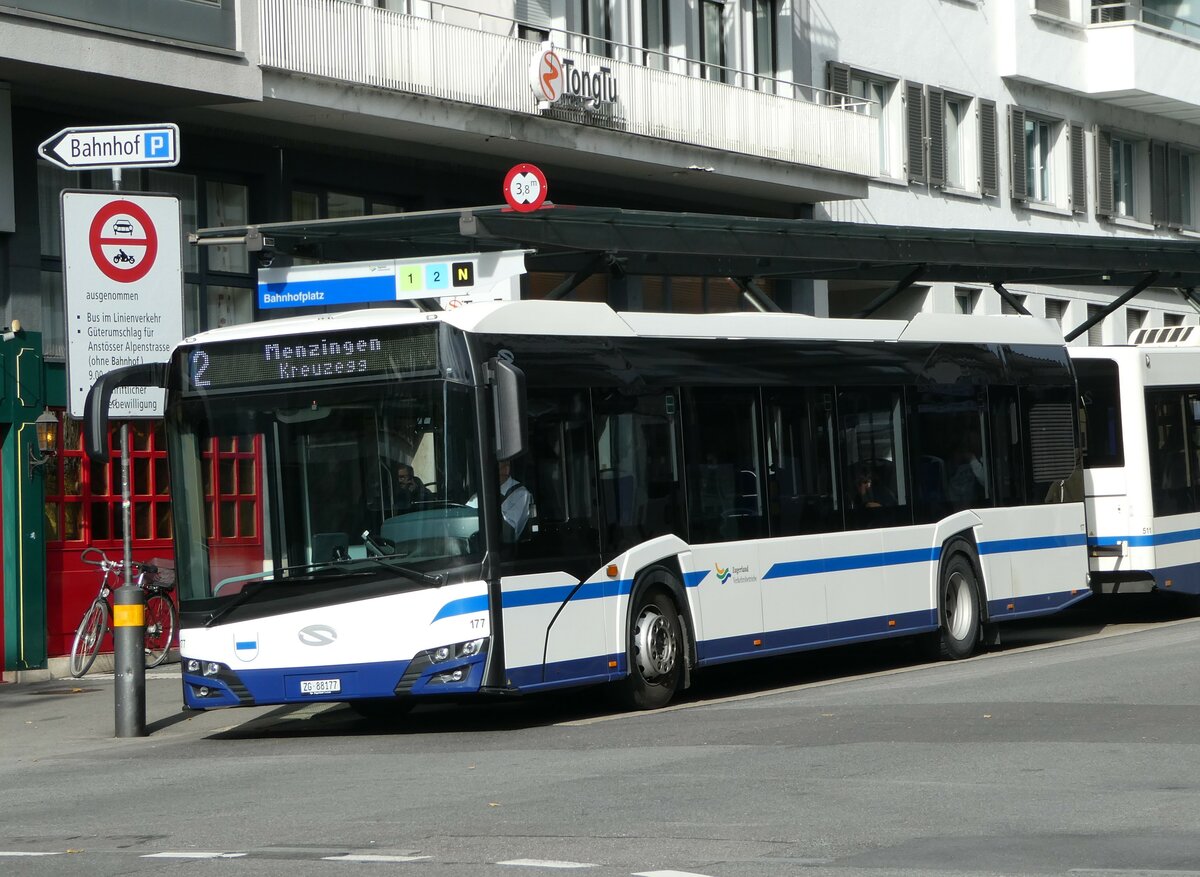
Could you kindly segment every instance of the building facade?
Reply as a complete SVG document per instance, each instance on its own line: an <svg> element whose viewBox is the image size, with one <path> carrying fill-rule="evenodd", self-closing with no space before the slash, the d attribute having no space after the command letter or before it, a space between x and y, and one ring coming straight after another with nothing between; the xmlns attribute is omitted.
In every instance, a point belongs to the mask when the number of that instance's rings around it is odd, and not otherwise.
<svg viewBox="0 0 1200 877"><path fill-rule="evenodd" d="M0 344L0 478L4 581L0 650L6 671L38 668L69 649L73 628L97 585L77 557L91 543L119 553L122 534L118 469L91 464L82 454L78 424L66 416L61 190L113 187L107 171L68 172L38 158L38 145L64 127L174 121L182 131L180 165L123 172L121 189L178 194L185 229L498 203L505 170L520 160L539 164L558 203L971 228L991 228L1181 239L1200 230L1192 157L1200 152L1200 88L1184 74L1200 57L1200 14L1187 1L1098 3L1087 0L727 0L374 0L131 0L115 5L74 0L0 0L0 319L9 330ZM243 249L190 247L183 243L185 333L265 317L255 309L253 260ZM136 557L170 557L172 537L166 462L156 422L137 421L131 442L132 536ZM257 540L259 479L253 448L212 448L208 500L214 539ZM721 310L740 307L736 287L696 278L606 286L587 283L576 292L634 309ZM1132 328L1198 322L1179 290L1151 289L1076 343L1121 342ZM905 316L920 310L996 313L1007 307L993 288L917 283L889 303L881 316ZM771 286L782 307L821 315L854 313L880 291L825 281ZM1032 312L1074 327L1114 295L1111 290L1031 287L1009 290ZM54 456L36 469L32 422L48 408L62 420Z"/></svg>

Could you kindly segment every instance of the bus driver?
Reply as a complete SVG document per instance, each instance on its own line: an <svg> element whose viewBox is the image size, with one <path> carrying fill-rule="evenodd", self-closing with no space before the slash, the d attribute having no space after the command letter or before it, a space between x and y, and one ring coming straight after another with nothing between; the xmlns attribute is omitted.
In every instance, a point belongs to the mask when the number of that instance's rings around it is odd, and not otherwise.
<svg viewBox="0 0 1200 877"><path fill-rule="evenodd" d="M522 536L532 514L533 503L532 494L526 486L512 477L510 460L498 461L498 473L501 502L501 514L504 526L502 537L504 542L517 542ZM478 496L472 496L466 504L471 507L478 507Z"/></svg>

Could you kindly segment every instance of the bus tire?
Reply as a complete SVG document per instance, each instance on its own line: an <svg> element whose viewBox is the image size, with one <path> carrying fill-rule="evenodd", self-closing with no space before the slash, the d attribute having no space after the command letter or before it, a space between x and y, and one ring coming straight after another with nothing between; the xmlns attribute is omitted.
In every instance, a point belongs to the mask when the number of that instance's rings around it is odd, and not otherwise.
<svg viewBox="0 0 1200 877"><path fill-rule="evenodd" d="M939 585L939 652L942 657L954 660L964 659L973 655L981 643L982 619L979 583L975 568L967 554L960 550L951 554L949 558L942 566Z"/></svg>
<svg viewBox="0 0 1200 877"><path fill-rule="evenodd" d="M641 590L629 616L627 643L628 676L616 683L615 691L619 704L627 709L646 710L661 708L670 702L681 686L685 657L685 643L680 616L673 600L665 590L655 587Z"/></svg>

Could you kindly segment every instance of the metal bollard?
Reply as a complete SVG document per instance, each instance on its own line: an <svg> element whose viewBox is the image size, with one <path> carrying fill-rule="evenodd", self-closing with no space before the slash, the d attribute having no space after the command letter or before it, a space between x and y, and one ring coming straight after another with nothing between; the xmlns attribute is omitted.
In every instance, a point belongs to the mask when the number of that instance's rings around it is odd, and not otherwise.
<svg viewBox="0 0 1200 877"><path fill-rule="evenodd" d="M145 592L138 586L126 585L114 590L113 626L115 687L115 737L138 737L146 735L145 663L144 648L144 624Z"/></svg>

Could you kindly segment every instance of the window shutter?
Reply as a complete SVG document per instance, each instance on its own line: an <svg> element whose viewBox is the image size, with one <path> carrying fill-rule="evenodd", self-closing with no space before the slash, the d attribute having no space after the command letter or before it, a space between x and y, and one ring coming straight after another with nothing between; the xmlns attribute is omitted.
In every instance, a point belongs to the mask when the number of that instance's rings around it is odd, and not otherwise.
<svg viewBox="0 0 1200 877"><path fill-rule="evenodd" d="M981 194L995 196L999 191L998 168L998 153L996 105L994 101L980 100L978 104L979 108L980 184Z"/></svg>
<svg viewBox="0 0 1200 877"><path fill-rule="evenodd" d="M1112 216L1114 209L1113 176L1112 169L1112 137L1110 132L1097 128L1096 133L1096 173L1097 195L1096 215L1106 217Z"/></svg>
<svg viewBox="0 0 1200 877"><path fill-rule="evenodd" d="M552 26L551 7L550 0L515 0L515 12L514 17L518 21L539 27L548 29Z"/></svg>
<svg viewBox="0 0 1200 877"><path fill-rule="evenodd" d="M926 90L928 143L928 181L931 186L944 186L946 182L945 117L945 102L943 89L931 87Z"/></svg>
<svg viewBox="0 0 1200 877"><path fill-rule="evenodd" d="M1167 146L1167 178L1166 183L1168 196L1167 215L1168 225L1173 228L1181 228L1183 223L1181 193L1182 153L1177 147Z"/></svg>
<svg viewBox="0 0 1200 877"><path fill-rule="evenodd" d="M1070 18L1070 0L1036 0L1035 7L1038 11L1055 15L1061 17L1066 18Z"/></svg>
<svg viewBox="0 0 1200 877"><path fill-rule="evenodd" d="M1071 210L1075 213L1087 213L1087 188L1085 134L1083 126L1075 123L1070 123L1069 130L1071 173Z"/></svg>
<svg viewBox="0 0 1200 877"><path fill-rule="evenodd" d="M1009 105L1009 114L1010 194L1014 200L1025 200L1028 196L1025 139L1025 111L1021 108Z"/></svg>
<svg viewBox="0 0 1200 877"><path fill-rule="evenodd" d="M830 96L831 105L845 106L845 100L843 96L848 95L850 91L850 68L846 65L833 61L828 61L826 66L827 82L827 89L835 94Z"/></svg>
<svg viewBox="0 0 1200 877"><path fill-rule="evenodd" d="M1168 219L1167 160L1167 145L1160 141L1150 141L1150 198L1151 221L1155 226L1166 226Z"/></svg>
<svg viewBox="0 0 1200 877"><path fill-rule="evenodd" d="M925 156L925 123L924 90L922 84L905 81L905 113L907 164L907 177L910 182L925 182L927 175Z"/></svg>

